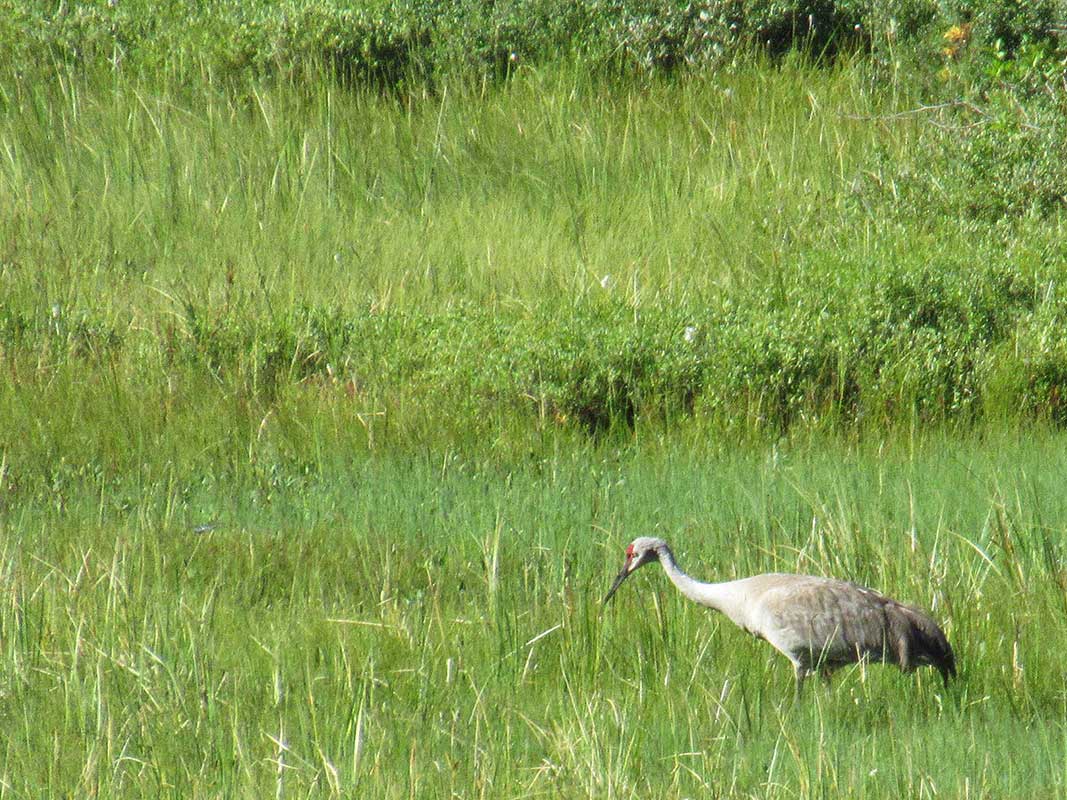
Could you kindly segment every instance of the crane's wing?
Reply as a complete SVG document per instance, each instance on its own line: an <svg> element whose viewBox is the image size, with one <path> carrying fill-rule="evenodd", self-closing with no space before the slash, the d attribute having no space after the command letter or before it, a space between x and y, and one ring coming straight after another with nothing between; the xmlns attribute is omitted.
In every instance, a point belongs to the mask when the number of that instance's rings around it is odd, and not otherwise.
<svg viewBox="0 0 1067 800"><path fill-rule="evenodd" d="M783 576L780 585L769 587L759 599L762 636L792 659L809 669L832 668L864 658L896 664L906 671L925 663L937 667L946 682L955 672L955 658L949 642L936 622L919 609L898 602L875 591L849 582L806 576Z"/></svg>

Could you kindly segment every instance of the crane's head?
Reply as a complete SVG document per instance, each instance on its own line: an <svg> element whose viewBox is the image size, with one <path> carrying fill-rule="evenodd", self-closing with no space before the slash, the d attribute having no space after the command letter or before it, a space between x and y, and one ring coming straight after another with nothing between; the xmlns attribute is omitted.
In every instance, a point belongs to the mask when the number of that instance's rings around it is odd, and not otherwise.
<svg viewBox="0 0 1067 800"><path fill-rule="evenodd" d="M603 602L607 603L624 580L638 568L650 562L658 560L660 551L668 546L663 539L652 537L638 537L626 547L625 562L605 598Z"/></svg>

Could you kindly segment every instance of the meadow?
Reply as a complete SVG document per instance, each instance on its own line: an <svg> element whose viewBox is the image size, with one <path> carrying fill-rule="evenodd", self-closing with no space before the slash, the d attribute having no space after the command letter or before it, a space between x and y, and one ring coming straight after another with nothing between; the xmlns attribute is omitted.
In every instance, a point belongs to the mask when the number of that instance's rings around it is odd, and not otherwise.
<svg viewBox="0 0 1067 800"><path fill-rule="evenodd" d="M274 48L270 60L201 55L140 24L136 6L86 4L48 28L50 60L29 58L42 43L15 37L0 93L0 797L1059 797L1067 795L1067 545L1065 216L1067 127L1059 60L1045 50L951 52L880 49L827 59L739 52L689 69L608 69L574 55L471 74L409 72L386 87L314 57L282 69L278 29L233 27ZM791 667L774 651L679 597L654 567L631 579L607 608L601 602L632 537L662 535L694 577L721 580L774 569L847 577L931 610L956 648L960 677L946 691L935 673L854 667L794 703ZM20 11L0 25L0 42L34 20Z"/></svg>
<svg viewBox="0 0 1067 800"><path fill-rule="evenodd" d="M57 494L54 501L7 507L3 519L2 785L5 796L190 797L826 797L1062 797L1065 791L1067 688L1059 654L1067 644L1062 435L785 447L764 451L665 445L608 451L576 447L535 459L470 461L453 455L361 458L308 477L199 476L193 487L175 474L117 485L106 481ZM705 579L784 569L849 576L931 609L955 645L961 674L946 692L933 670L905 676L891 668L844 669L828 689L815 683L794 703L791 666L770 648L679 597L658 570L646 568L605 608L600 601L620 564L625 542L641 532L669 537L683 566Z"/></svg>

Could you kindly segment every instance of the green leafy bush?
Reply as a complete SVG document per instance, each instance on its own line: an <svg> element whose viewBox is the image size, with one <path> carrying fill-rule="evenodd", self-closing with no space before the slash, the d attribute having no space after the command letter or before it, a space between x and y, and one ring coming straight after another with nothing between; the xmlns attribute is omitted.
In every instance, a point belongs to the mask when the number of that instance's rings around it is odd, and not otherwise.
<svg viewBox="0 0 1067 800"><path fill-rule="evenodd" d="M517 326L520 344L514 359L512 374L515 390L530 401L536 414L553 414L558 421L574 420L591 432L602 431L619 422L632 427L638 415L670 416L691 410L693 400L702 387L701 353L694 341L694 334L686 335L685 315L659 309L635 314L632 308L610 305L596 305L590 308L578 308L570 318L539 315Z"/></svg>
<svg viewBox="0 0 1067 800"><path fill-rule="evenodd" d="M968 0L964 2L957 0L946 4L947 17L971 25L974 37L1002 57L1012 57L1022 48L1035 45L1054 46L1056 33L1067 17L1064 4L1055 0Z"/></svg>
<svg viewBox="0 0 1067 800"><path fill-rule="evenodd" d="M1060 61L1044 48L1022 51L1014 62L985 53L978 70L975 65L946 76L940 92L960 91L960 95L946 102L939 97L932 98L926 116L918 120L924 127L915 147L908 152L884 151L877 168L868 173L862 193L867 204L885 213L902 218L918 214L961 218L989 223L1028 215L1049 218L1067 209L1067 137L1067 92L1062 91L1067 75L1067 61Z"/></svg>
<svg viewBox="0 0 1067 800"><path fill-rule="evenodd" d="M238 77L251 74L300 75L307 64L326 64L341 80L390 87L456 72L472 76L507 76L515 67L577 57L595 66L657 72L722 60L754 47L778 55L795 48L820 56L886 43L925 48L952 24L966 24L976 39L1005 59L1030 46L1057 47L1056 26L1064 21L1063 2L1023 3L1013 0L943 5L922 0L877 3L870 0L647 0L524 0L504 4L485 0L378 0L353 6L329 0L242 3L231 0L206 5L188 0L163 6L141 0L19 3L3 0L0 4L0 44L15 69L31 70L54 61L84 68L94 65L187 74L212 73Z"/></svg>
<svg viewBox="0 0 1067 800"><path fill-rule="evenodd" d="M715 304L641 308L603 300L503 313L463 304L440 312L341 313L313 307L260 322L225 315L212 317L189 305L182 327L159 336L160 357L168 370L198 369L243 397L274 403L312 386L352 401L371 402L450 429L486 430L506 419L521 425L571 427L594 434L656 420L672 423L696 413L729 427L783 432L796 425L884 425L917 418L923 421L971 421L1002 412L1067 424L1066 300L1007 264L963 266L950 262L888 266L861 283L836 283L829 265L800 268L794 285L742 295ZM7 314L0 329L7 357L46 350L62 356L102 356L117 360L131 346L129 337L104 321L79 313L59 332L56 322Z"/></svg>

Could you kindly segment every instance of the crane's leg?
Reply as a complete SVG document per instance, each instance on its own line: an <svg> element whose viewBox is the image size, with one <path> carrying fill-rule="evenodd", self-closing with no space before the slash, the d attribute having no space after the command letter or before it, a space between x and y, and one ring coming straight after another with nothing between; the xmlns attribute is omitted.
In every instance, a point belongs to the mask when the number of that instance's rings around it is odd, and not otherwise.
<svg viewBox="0 0 1067 800"><path fill-rule="evenodd" d="M795 701L799 701L802 695L802 690L805 679L809 672L804 666L799 663L794 663L795 677Z"/></svg>
<svg viewBox="0 0 1067 800"><path fill-rule="evenodd" d="M937 666L943 680L943 685L946 690L948 689L950 676L955 674L954 670L955 669L951 670L942 666Z"/></svg>

